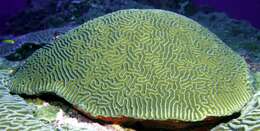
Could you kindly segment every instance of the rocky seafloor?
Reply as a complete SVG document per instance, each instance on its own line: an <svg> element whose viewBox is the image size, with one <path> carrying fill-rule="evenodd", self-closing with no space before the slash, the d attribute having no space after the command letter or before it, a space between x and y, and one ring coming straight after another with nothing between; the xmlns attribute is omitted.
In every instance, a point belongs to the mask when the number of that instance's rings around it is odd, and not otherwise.
<svg viewBox="0 0 260 131"><path fill-rule="evenodd" d="M258 72L260 71L260 30L256 29L246 22L232 19L223 13L200 9L196 9L189 1L181 0L172 3L168 1L168 3L158 2L148 3L144 0L137 1L131 0L125 1L121 0L117 1L71 1L69 0L53 2L46 0L46 3L41 8L36 8L40 4L36 2L32 2L31 8L23 12L9 22L9 26L7 32L16 32L16 34L6 34L6 36L15 35L18 37L19 35L26 34L40 30L56 28L59 27L76 26L88 20L116 10L130 8L159 8L174 11L185 15L193 19L213 32L236 52L243 56L249 65L254 77L259 78L260 76ZM18 108L22 111L12 112L12 114L17 116L17 123L23 123L20 129L25 129L29 130L40 127L44 130L112 130L120 131L123 130L131 130L140 129L145 130L145 128L136 126L132 128L130 127L122 127L118 125L99 123L85 117L70 105L62 100L59 101L49 98L53 96L35 98L37 97L32 98L27 96L20 96L9 94L8 90L4 87L8 82L9 74L13 73L18 66L35 50L42 47L40 46L32 46L36 43L30 43L28 47L24 46L18 51L13 51L11 55L0 59L0 74L1 78L0 89L0 99L1 103L15 104L18 106L6 106L7 109ZM233 122L226 124L224 122L211 130L219 130L224 129L228 130L251 129L251 130L260 129L260 118L255 116L254 117L254 112L260 111L260 106L259 94L257 93L252 102L248 103L248 107L242 110L242 114L239 118L232 120ZM244 117L250 117L247 119L252 120L250 128L243 127L239 127L239 123L243 123ZM5 124L15 124L13 123L8 123L10 116L5 116L1 113L0 123ZM208 127L205 124L204 127L197 127L196 130L210 130L212 126ZM32 18L30 22L26 24L22 21L29 18ZM256 87L260 87L260 82L258 78L255 83ZM32 14L41 14L41 18L37 19L33 19L37 17ZM25 41L23 45L27 45ZM29 124L25 124L27 120ZM237 125L231 123L238 123ZM0 129L2 128L0 124Z"/></svg>

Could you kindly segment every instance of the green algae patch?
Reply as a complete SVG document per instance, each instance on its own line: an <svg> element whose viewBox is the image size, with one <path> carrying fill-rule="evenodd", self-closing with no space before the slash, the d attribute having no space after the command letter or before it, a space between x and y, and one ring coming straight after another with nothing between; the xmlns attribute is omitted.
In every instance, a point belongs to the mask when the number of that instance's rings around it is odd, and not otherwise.
<svg viewBox="0 0 260 131"><path fill-rule="evenodd" d="M58 113L60 109L57 107L50 105L47 106L39 107L37 111L36 113L35 111L35 117L43 121L45 121L49 123L51 123L55 121L56 119L57 113Z"/></svg>

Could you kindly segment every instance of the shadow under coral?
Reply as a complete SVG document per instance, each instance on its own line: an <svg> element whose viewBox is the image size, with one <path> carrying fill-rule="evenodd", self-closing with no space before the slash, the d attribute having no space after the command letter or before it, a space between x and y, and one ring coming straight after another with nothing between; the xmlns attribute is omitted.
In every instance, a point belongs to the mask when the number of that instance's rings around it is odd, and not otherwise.
<svg viewBox="0 0 260 131"><path fill-rule="evenodd" d="M119 118L105 117L100 116L96 117L91 116L91 114L79 110L74 106L62 98L55 95L56 94L45 93L38 96L19 95L25 99L34 99L39 98L44 101L48 102L51 106L52 105L59 107L71 117L76 118L78 121L83 122L91 123L96 122L102 125L113 124L118 124L124 127L129 128L140 131L149 131L153 130L166 131L170 130L181 131L183 130L188 131L207 131L213 128L218 125L218 124L227 122L240 116L240 113L234 113L234 114L230 116L218 117L207 117L204 121L192 122L187 122L172 120L159 121L157 120L144 120L140 119L128 118L124 116Z"/></svg>

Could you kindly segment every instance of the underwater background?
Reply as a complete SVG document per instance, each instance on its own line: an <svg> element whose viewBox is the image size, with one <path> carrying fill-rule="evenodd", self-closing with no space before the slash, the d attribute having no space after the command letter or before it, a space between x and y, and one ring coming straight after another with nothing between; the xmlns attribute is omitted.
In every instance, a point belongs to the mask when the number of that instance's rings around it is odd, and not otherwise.
<svg viewBox="0 0 260 131"><path fill-rule="evenodd" d="M260 1L258 0L193 0L2 0L0 6L0 101L0 105L5 109L0 108L0 117L3 116L0 120L11 121L11 117L20 121L9 125L4 122L0 123L0 130L4 129L17 130L17 128L11 129L12 125L20 124L29 119L32 124L19 126L18 130L92 130L109 130L113 131L130 130L193 130L201 131L206 130L250 130L255 131L260 130L260 93L255 90L253 99L248 103L248 107L239 112L227 117L192 123L175 123L174 128L167 128L168 123L155 129L152 125L161 123L157 121L144 124L139 122L132 124L120 125L115 122L109 123L89 118L73 107L73 104L66 101L51 94L33 97L24 95L20 96L14 94L10 94L7 88L10 75L16 72L16 69L23 65L28 57L32 55L35 51L44 47L72 29L88 21L115 11L126 9L160 9L178 13L194 20L215 34L228 46L242 57L249 66L255 88L260 90ZM17 111L10 111L19 115L10 116L9 109L17 106ZM22 116L18 113L23 111L22 115L26 114L26 117Z"/></svg>

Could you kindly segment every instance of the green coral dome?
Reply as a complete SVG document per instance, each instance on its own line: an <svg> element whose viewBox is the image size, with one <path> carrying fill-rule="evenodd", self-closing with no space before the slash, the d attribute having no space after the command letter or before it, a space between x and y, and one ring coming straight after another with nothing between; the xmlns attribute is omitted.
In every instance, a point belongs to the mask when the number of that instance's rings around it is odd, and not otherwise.
<svg viewBox="0 0 260 131"><path fill-rule="evenodd" d="M132 9L118 11L92 20L72 30L55 40L53 44L44 47L36 51L14 75L10 89L13 93L33 95L49 92L54 93L71 103L81 110L94 116L114 117L115 118L123 116L131 118L150 120L168 120L197 121L202 120L209 116L218 116L229 115L240 110L249 99L252 94L251 85L249 78L249 71L246 62L229 48L218 38L212 33L194 21L184 16L179 15L172 12L154 9Z"/></svg>

